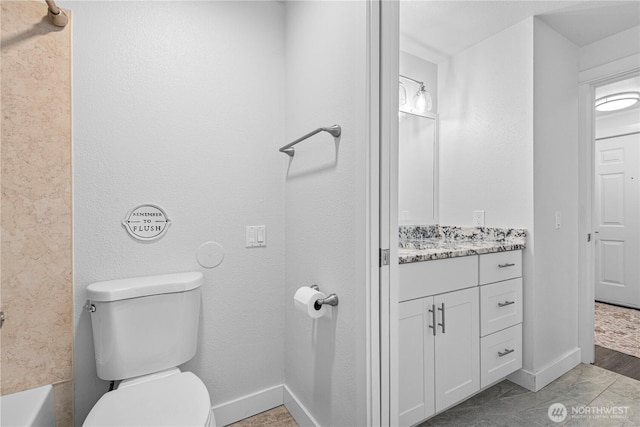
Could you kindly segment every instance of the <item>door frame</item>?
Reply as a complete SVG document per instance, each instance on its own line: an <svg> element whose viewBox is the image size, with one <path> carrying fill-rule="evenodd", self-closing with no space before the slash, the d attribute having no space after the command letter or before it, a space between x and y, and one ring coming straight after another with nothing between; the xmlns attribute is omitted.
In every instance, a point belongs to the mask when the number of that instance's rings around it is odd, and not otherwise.
<svg viewBox="0 0 640 427"><path fill-rule="evenodd" d="M379 60L379 214L379 249L389 249L389 264L379 266L379 298L380 340L379 344L380 368L380 426L397 426L399 421L399 412L398 313L399 309L398 274L398 142L398 115L399 35L399 0L379 0L380 7L379 26L380 31Z"/></svg>
<svg viewBox="0 0 640 427"><path fill-rule="evenodd" d="M367 425L374 427L397 425L399 420L398 403L398 337L396 332L398 328L398 232L397 191L390 190L397 187L398 149L397 145L398 133L397 113L398 109L399 37L399 0L368 0L368 69L369 73L368 173L368 255L367 320ZM381 249L389 249L389 265L381 265Z"/></svg>
<svg viewBox="0 0 640 427"><path fill-rule="evenodd" d="M579 148L578 152L579 160L579 233L578 256L579 277L578 300L578 344L581 350L581 363L593 363L595 358L594 345L595 259L594 244L594 239L588 240L587 236L592 235L594 229L593 206L595 198L595 165L594 161L595 143L595 109L594 104L596 87L637 75L640 71L640 54L636 54L599 66L580 72L578 80L579 86Z"/></svg>
<svg viewBox="0 0 640 427"><path fill-rule="evenodd" d="M367 0L367 69L368 73L367 90L368 98L367 149L368 158L367 171L367 221L366 228L367 250L366 311L366 376L366 418L367 425L374 427L381 427L382 400L381 371L381 302L380 295L382 272L379 266L381 204L380 158L381 154L380 112L381 108L380 75L381 37L380 33L381 7L381 0Z"/></svg>

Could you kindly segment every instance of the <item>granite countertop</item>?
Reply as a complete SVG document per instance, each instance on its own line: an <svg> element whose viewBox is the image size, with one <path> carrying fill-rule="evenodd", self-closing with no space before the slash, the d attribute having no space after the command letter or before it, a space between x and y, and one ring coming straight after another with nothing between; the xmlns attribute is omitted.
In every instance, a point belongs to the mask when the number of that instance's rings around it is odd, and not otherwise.
<svg viewBox="0 0 640 427"><path fill-rule="evenodd" d="M399 260L400 264L465 256L524 249L526 245L526 230L520 229L493 228L483 227L424 226L400 226L400 237Z"/></svg>

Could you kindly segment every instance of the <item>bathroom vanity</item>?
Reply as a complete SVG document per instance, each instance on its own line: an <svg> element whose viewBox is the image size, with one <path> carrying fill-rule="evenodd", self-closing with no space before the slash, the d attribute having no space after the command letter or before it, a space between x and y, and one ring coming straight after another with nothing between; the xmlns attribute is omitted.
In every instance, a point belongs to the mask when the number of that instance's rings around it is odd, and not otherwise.
<svg viewBox="0 0 640 427"><path fill-rule="evenodd" d="M399 271L399 388L400 425L407 426L415 424L464 400L522 367L522 251L526 243L526 231L517 229L400 226Z"/></svg>

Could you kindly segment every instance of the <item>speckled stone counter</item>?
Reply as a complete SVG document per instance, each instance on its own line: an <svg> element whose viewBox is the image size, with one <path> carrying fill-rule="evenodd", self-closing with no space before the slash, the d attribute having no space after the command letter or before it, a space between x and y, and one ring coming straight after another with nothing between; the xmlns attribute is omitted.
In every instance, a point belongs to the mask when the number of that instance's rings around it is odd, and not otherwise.
<svg viewBox="0 0 640 427"><path fill-rule="evenodd" d="M400 226L399 231L400 246L399 251L399 260L400 264L473 255L524 249L526 245L526 229L511 229L480 227L461 227L432 225L434 226Z"/></svg>

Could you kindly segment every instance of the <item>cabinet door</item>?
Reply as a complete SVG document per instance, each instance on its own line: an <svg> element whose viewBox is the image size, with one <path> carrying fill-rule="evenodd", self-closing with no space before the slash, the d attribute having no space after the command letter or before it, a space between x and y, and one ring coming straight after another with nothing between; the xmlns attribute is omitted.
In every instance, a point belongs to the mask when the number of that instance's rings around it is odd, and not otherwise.
<svg viewBox="0 0 640 427"><path fill-rule="evenodd" d="M399 386L400 392L399 400L400 426L408 426L414 424L434 414L434 329L428 326L433 326L433 317L431 312L433 305L433 296L405 302L399 304Z"/></svg>
<svg viewBox="0 0 640 427"><path fill-rule="evenodd" d="M467 289L435 296L434 301L437 311L437 330L435 354L435 383L436 411L442 410L462 400L479 390L480 379L479 328L479 292L478 287Z"/></svg>

